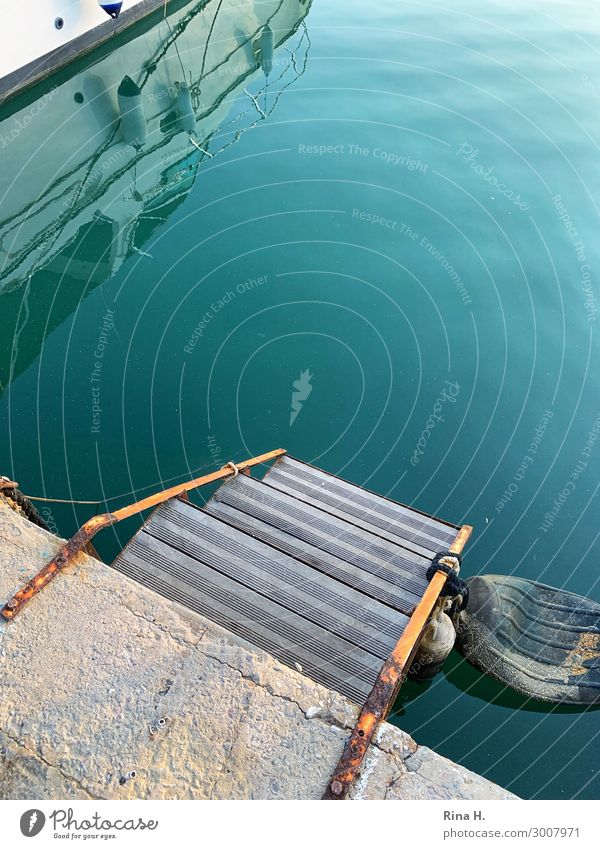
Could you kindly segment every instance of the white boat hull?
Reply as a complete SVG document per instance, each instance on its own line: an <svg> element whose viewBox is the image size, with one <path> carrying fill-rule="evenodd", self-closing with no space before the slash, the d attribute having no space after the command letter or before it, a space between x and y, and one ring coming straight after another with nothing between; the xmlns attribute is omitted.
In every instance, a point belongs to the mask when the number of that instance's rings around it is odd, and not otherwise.
<svg viewBox="0 0 600 849"><path fill-rule="evenodd" d="M248 128L267 117L242 89L256 78L259 89L266 81L251 44L267 21L275 29L277 43L283 43L305 17L309 4L298 0L223 0L218 17L199 0L186 0L178 10L147 33L140 35L55 87L46 83L47 92L0 122L0 190L0 293L21 285L52 261L98 213L113 222L117 235L109 255L112 274L131 253L136 223L147 208L190 187L188 177L196 173L189 163L217 155ZM128 140L119 101L118 88L126 76L141 86L140 98L145 124L145 140L140 146ZM284 79L270 83L274 107L277 91L296 77L293 58L285 50L278 58L277 71ZM178 91L183 81L190 87L190 113L168 128L169 116L178 110ZM209 153L202 157L205 145Z"/></svg>
<svg viewBox="0 0 600 849"><path fill-rule="evenodd" d="M120 19L114 22L95 0L19 0L3 4L2 15L2 48L0 52L0 94L3 90L2 81L6 78L12 78L8 94L15 94L19 89L19 76L25 86L39 78L39 71L44 69L46 75L77 56L77 50L70 52L64 48L80 39L85 39L85 49L90 49L143 14L148 14L163 4L165 0L123 0Z"/></svg>

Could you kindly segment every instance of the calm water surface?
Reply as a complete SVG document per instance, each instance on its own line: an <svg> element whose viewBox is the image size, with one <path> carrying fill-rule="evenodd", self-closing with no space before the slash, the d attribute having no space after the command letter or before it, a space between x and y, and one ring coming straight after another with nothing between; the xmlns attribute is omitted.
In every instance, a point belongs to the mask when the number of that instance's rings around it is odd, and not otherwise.
<svg viewBox="0 0 600 849"><path fill-rule="evenodd" d="M1 392L2 471L34 494L125 504L192 473L281 446L300 458L428 512L476 526L463 572L510 572L598 598L598 512L600 404L598 385L600 138L600 22L592 2L351 2L281 2L224 4L208 51L199 35L161 52L164 41L179 33L176 21L136 33L135 46L116 47L114 82L104 54L4 109L0 144ZM392 719L422 742L525 797L598 798L599 713L529 704L479 675L455 655L429 688L408 685ZM138 156L114 134L115 88L124 72L143 83L149 136ZM247 73L231 50L272 14L277 44L272 71ZM171 141L169 104L178 65L192 85L196 142L214 156L205 155L182 132ZM47 521L67 536L96 509L94 505L44 507ZM136 528L130 523L100 537L98 549L110 559ZM194 17L200 33L209 31L217 6L214 0ZM158 85L162 61L172 64Z"/></svg>

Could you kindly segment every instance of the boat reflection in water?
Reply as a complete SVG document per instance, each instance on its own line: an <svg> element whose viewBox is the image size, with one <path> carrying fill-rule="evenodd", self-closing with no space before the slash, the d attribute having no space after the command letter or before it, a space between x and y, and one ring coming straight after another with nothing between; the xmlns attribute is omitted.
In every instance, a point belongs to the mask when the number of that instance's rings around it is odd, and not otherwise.
<svg viewBox="0 0 600 849"><path fill-rule="evenodd" d="M189 193L202 167L273 112L282 93L305 71L310 42L304 20L311 0L226 0L214 8L203 1L186 3L151 29L132 38L99 60L91 54L85 68L30 92L26 106L21 99L0 123L0 302L3 318L4 342L0 359L0 392L39 354L45 337L66 318L91 291L110 276L135 252L141 253L154 232Z"/></svg>

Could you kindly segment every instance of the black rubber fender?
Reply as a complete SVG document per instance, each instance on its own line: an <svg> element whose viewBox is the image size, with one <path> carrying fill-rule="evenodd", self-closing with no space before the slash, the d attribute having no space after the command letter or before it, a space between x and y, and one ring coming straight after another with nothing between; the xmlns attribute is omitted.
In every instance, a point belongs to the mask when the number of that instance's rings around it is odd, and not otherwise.
<svg viewBox="0 0 600 849"><path fill-rule="evenodd" d="M468 579L469 599L467 607L458 618L456 648L476 668L520 693L535 699L563 704L587 704L600 703L600 604L590 599L536 582L516 577L499 575L484 575Z"/></svg>

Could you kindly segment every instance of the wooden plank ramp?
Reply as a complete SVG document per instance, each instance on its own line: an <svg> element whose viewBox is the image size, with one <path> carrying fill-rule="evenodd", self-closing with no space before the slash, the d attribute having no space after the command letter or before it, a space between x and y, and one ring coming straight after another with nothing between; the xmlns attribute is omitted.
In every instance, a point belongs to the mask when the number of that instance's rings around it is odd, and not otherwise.
<svg viewBox="0 0 600 849"><path fill-rule="evenodd" d="M259 480L240 474L226 480L203 509L177 497L159 505L113 564L116 569L157 592L201 614L328 687L362 705L375 683L383 664L395 647L427 587L425 573L434 555L454 543L460 528L382 497L285 455Z"/></svg>

